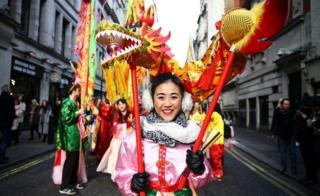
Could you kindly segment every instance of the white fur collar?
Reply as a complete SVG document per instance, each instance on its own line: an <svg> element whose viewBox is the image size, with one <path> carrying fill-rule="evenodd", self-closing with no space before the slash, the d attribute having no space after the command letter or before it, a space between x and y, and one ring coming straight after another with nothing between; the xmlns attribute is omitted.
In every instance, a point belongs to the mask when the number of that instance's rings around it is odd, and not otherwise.
<svg viewBox="0 0 320 196"><path fill-rule="evenodd" d="M171 138L178 141L182 143L191 143L195 141L198 136L200 129L200 127L193 121L188 121L188 125L185 128L173 122L165 123L149 123L145 117L141 117L141 124L143 128L143 131L147 132L148 131L159 131Z"/></svg>

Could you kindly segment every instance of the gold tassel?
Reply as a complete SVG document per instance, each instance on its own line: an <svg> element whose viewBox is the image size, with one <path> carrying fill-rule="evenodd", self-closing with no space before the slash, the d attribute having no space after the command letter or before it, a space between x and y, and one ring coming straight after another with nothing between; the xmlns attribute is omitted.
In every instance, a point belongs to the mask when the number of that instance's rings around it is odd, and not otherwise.
<svg viewBox="0 0 320 196"><path fill-rule="evenodd" d="M114 80L113 68L111 67L109 67L104 69L105 77L106 92L108 100L113 103L113 102L117 101L115 100L116 98L116 88Z"/></svg>

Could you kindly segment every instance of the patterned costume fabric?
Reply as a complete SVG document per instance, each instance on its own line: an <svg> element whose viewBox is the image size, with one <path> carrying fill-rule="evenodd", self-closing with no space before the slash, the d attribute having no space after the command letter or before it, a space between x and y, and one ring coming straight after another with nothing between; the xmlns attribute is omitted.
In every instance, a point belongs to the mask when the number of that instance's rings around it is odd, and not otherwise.
<svg viewBox="0 0 320 196"><path fill-rule="evenodd" d="M191 144L182 144L187 142L175 143L176 145L171 147L164 145L167 138L160 137L156 139L154 138L148 138L144 137L142 142L145 166L145 171L150 175L149 179L151 184L163 183L165 186L174 187L178 180L186 165L185 159L186 157L186 151L191 148ZM115 180L120 190L123 195L136 195L130 188L132 175L138 172L138 168L136 154L136 146L135 133L134 128L127 137L123 141L121 145L115 170L116 171ZM213 174L209 162L205 159L205 172L198 176L191 174L188 178L189 184L181 192L174 189L169 192L165 192L160 190L151 189L147 190L147 195L156 195L160 193L170 195L183 195L187 196L192 194L190 188L198 188L208 183L212 178ZM158 117L152 114L147 117L151 126L154 125L154 131L156 132L160 126L156 126L160 123L162 127L167 125L162 124L168 124L164 129L169 129L174 130L174 134L184 132L187 128L189 133L189 134L196 133L192 140L194 141L201 127L197 126L188 130L189 125L195 123L192 121L188 121L180 115L174 122L165 123ZM140 125L144 130L144 122ZM173 141L178 139L171 138ZM179 130L175 128L179 126ZM187 127L184 126L186 122ZM172 125L174 129L170 128Z"/></svg>
<svg viewBox="0 0 320 196"><path fill-rule="evenodd" d="M222 159L224 154L224 145L220 144L213 144L210 148L210 156L212 164L213 174L214 178L218 178L216 179L222 178L224 174L223 169Z"/></svg>

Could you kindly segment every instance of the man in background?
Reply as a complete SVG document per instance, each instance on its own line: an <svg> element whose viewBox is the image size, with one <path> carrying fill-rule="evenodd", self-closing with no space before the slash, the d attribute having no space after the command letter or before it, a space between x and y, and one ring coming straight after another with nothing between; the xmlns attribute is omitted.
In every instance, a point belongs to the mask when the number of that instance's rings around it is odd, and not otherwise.
<svg viewBox="0 0 320 196"><path fill-rule="evenodd" d="M272 129L273 137L274 137L278 138L277 143L278 141L278 146L280 153L281 164L282 168L281 172L286 172L287 168L287 159L290 159L291 165L291 173L295 175L296 173L297 175L296 162L296 155L295 136L293 126L293 122L294 114L290 109L290 102L288 98L285 98L280 101L280 107L275 110L274 113L272 123Z"/></svg>
<svg viewBox="0 0 320 196"><path fill-rule="evenodd" d="M14 97L10 95L10 89L9 85L5 85L1 87L0 104L0 164L1 164L5 163L8 159L5 155L7 149L10 143L11 139L11 129L15 115L15 108Z"/></svg>

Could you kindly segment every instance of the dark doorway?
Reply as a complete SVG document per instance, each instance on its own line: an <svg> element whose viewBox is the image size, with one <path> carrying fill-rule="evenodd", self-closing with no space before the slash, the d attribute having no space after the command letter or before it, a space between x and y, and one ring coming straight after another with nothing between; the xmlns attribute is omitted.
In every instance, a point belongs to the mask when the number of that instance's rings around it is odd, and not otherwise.
<svg viewBox="0 0 320 196"><path fill-rule="evenodd" d="M239 106L238 125L241 127L246 127L246 100L239 100Z"/></svg>
<svg viewBox="0 0 320 196"><path fill-rule="evenodd" d="M15 72L13 71L11 75L11 89L14 96L16 96L20 94L23 94L24 101L26 105L26 110L24 118L24 119L26 123L29 118L29 108L32 99L36 99L39 103L40 91L40 79L38 78L27 75L20 73Z"/></svg>
<svg viewBox="0 0 320 196"><path fill-rule="evenodd" d="M249 114L250 118L249 123L249 128L255 130L256 128L256 98L250 98L249 101Z"/></svg>
<svg viewBox="0 0 320 196"><path fill-rule="evenodd" d="M27 106L30 104L32 99L36 99L39 103L40 87L40 80L37 78L22 74L14 72L12 72L11 79L11 88L13 95L23 94L24 96L24 100Z"/></svg>
<svg viewBox="0 0 320 196"><path fill-rule="evenodd" d="M293 72L295 73L288 74L289 80L289 96L291 108L294 111L296 111L299 107L301 104L302 95L301 72L299 71L297 72Z"/></svg>
<svg viewBox="0 0 320 196"><path fill-rule="evenodd" d="M317 82L312 82L312 86L314 91L314 95L312 96L320 97L320 82L319 81Z"/></svg>
<svg viewBox="0 0 320 196"><path fill-rule="evenodd" d="M260 130L264 131L268 130L269 124L269 109L268 96L261 96L260 98L259 96L260 114Z"/></svg>

